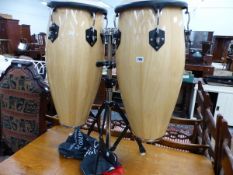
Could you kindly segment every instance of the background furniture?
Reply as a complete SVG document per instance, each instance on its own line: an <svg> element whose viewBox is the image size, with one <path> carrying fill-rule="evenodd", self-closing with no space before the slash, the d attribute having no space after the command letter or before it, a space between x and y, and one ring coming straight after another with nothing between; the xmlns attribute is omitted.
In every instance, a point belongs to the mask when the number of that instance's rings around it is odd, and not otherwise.
<svg viewBox="0 0 233 175"><path fill-rule="evenodd" d="M219 114L220 114L224 116L230 126L233 126L233 110L232 106L233 102L233 87L220 86L204 84L203 87L206 92L208 92L217 93L218 95L216 105L214 109L214 115L215 121L217 116ZM190 118L193 118L194 114L194 110L196 98L197 92L197 84L194 88L194 91L191 104L190 114Z"/></svg>
<svg viewBox="0 0 233 175"><path fill-rule="evenodd" d="M8 39L0 39L0 54L4 54L9 53L10 49L10 40Z"/></svg>
<svg viewBox="0 0 233 175"><path fill-rule="evenodd" d="M203 41L204 43L208 42L212 42L214 32L212 31L192 31L191 34L190 38L192 42L191 47L191 48L198 49L202 49L203 47Z"/></svg>
<svg viewBox="0 0 233 175"><path fill-rule="evenodd" d="M27 43L31 43L31 38L30 25L29 25L24 24L20 25L20 39L26 42Z"/></svg>
<svg viewBox="0 0 233 175"><path fill-rule="evenodd" d="M181 99L180 101L178 98L176 106L173 113L174 113L175 116L186 118L190 118L189 117L190 100L192 96L193 87L194 89L195 84L192 77L191 82L189 82L189 79L187 80L183 78L183 80L180 91L179 95L179 99L180 97ZM180 103L178 102L181 101Z"/></svg>
<svg viewBox="0 0 233 175"><path fill-rule="evenodd" d="M233 157L232 153L231 148L232 137L230 132L228 128L228 124L226 120L221 116L219 115L217 119L217 125L221 126L219 128L220 132L219 133L220 145L219 143L220 151L220 167L222 171L225 175L232 175L233 173Z"/></svg>
<svg viewBox="0 0 233 175"><path fill-rule="evenodd" d="M208 145L202 144L200 140L197 138L201 137L201 132L200 128L202 124L202 119L192 119L188 119L172 117L171 119L165 135L159 140L154 142L154 144L157 144L178 150L186 151L198 154L204 155L205 150L209 148Z"/></svg>
<svg viewBox="0 0 233 175"><path fill-rule="evenodd" d="M0 54L22 55L26 55L32 57L33 59L40 60L44 60L44 58L42 58L45 54L45 42L46 34L44 33L40 33L37 35L31 36L30 25L26 25L26 24L19 25L19 20L11 19L12 17L8 15L4 15L0 16ZM24 48L18 49L19 43L24 44ZM9 16L9 18L6 17Z"/></svg>
<svg viewBox="0 0 233 175"><path fill-rule="evenodd" d="M205 156L212 160L213 165L215 173L216 174L218 174L219 170L219 144L218 146L219 141L218 132L219 131L214 120L214 119L213 115L211 111L212 105L209 94L204 91L203 87L201 82L199 80L198 84L197 99L198 106L197 110L198 114L197 118L201 118L202 119L201 130L201 143L205 145L208 145L209 148L205 150Z"/></svg>
<svg viewBox="0 0 233 175"><path fill-rule="evenodd" d="M214 36L214 40L213 53L213 60L217 62L222 62L222 59L226 59L228 52L228 47L230 43L231 40L233 40L233 36L216 36L218 35Z"/></svg>
<svg viewBox="0 0 233 175"><path fill-rule="evenodd" d="M187 42L186 45L186 63L193 64L206 64L211 65L212 61L212 48L211 50L213 35L214 32L208 31L192 31L190 37L190 42L191 40L190 46Z"/></svg>
<svg viewBox="0 0 233 175"><path fill-rule="evenodd" d="M9 19L7 19L0 17L0 39L5 39L9 40L9 48L8 53L13 54L15 54L17 50L17 47L19 43L20 39L20 31L19 20Z"/></svg>
<svg viewBox="0 0 233 175"><path fill-rule="evenodd" d="M45 113L47 105L48 87L43 81L41 77L37 72L32 62L12 61L11 66L7 68L7 69L0 79L0 95L1 109L0 113L2 136L3 141L7 144L10 149L14 152L21 148L44 132L46 131Z"/></svg>
<svg viewBox="0 0 233 175"><path fill-rule="evenodd" d="M41 33L37 34L33 34L31 37L31 43L29 45L29 49L25 54L31 57L36 60L44 60L45 50L46 38L46 34L44 33Z"/></svg>
<svg viewBox="0 0 233 175"><path fill-rule="evenodd" d="M190 71L192 71L195 77L204 77L213 75L214 69L214 67L210 65L200 64L185 64L185 70Z"/></svg>
<svg viewBox="0 0 233 175"><path fill-rule="evenodd" d="M233 63L232 65L233 59L233 55L228 55L227 60L227 65L226 69L232 71L233 73Z"/></svg>

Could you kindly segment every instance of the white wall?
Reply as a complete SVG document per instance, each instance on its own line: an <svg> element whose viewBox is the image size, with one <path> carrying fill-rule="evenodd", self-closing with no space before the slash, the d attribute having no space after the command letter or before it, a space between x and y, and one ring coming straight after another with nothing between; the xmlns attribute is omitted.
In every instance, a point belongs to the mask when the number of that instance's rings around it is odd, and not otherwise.
<svg viewBox="0 0 233 175"><path fill-rule="evenodd" d="M205 1L199 0L190 0L189 3L190 4L191 20L190 26L193 31L214 31L214 35L233 35L233 24L232 20L233 16L233 0L203 0Z"/></svg>
<svg viewBox="0 0 233 175"><path fill-rule="evenodd" d="M233 15L233 0L188 0L190 7L191 17L191 21L190 26L193 31L214 31L216 35L233 35L233 25L232 21ZM7 13L13 15L14 18L20 20L20 24L27 24L31 25L31 33L47 32L47 25L49 17L49 9L45 6L41 4L41 0L0 0L0 13ZM113 26L114 7L119 4L122 0L101 0L109 5L113 8L108 9L109 11L109 22L110 26Z"/></svg>

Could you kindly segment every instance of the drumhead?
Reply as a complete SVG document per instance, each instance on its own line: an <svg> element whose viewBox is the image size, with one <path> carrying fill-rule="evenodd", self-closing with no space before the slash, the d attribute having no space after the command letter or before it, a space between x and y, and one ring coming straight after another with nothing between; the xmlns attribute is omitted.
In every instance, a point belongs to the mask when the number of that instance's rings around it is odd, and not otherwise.
<svg viewBox="0 0 233 175"><path fill-rule="evenodd" d="M135 8L149 8L158 9L166 7L179 7L183 9L189 8L188 7L188 3L184 0L129 0L121 4L115 8L115 12L118 13L119 13L123 11Z"/></svg>
<svg viewBox="0 0 233 175"><path fill-rule="evenodd" d="M53 8L63 8L61 7L72 8L83 9L88 11L92 13L101 13L105 15L107 15L107 9L109 6L101 1L97 0L50 0L47 4L48 7Z"/></svg>

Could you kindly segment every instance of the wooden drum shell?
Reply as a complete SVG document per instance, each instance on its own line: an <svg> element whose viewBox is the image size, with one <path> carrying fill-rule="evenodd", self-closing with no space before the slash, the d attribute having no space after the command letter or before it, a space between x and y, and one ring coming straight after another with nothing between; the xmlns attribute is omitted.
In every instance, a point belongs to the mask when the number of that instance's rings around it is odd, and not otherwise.
<svg viewBox="0 0 233 175"><path fill-rule="evenodd" d="M157 22L156 13L151 8L131 9L120 13L119 20L119 28L121 32L121 43L116 53L117 67L117 72L120 89L126 112L132 129L135 135L141 138L149 141L157 139L163 136L165 133L174 109L177 99L182 81L182 77L184 69L185 57L185 50L183 17L181 8L173 8L169 7L163 9L160 15L160 28L165 31L165 43L157 52L149 43L149 32L155 29ZM145 61L141 62L135 61L137 57L143 57Z"/></svg>
<svg viewBox="0 0 233 175"><path fill-rule="evenodd" d="M57 8L55 12L52 15L53 20L59 27L59 34L57 39L53 43L49 40L47 40L46 53L46 62L48 70L48 77L52 95L57 112L59 116L60 123L67 126L78 126L85 123L88 116L99 86L101 78L101 69L96 67L96 61L102 61L104 57L103 46L99 35L103 25L104 18L102 14L96 14L95 27L97 31L97 41L92 48L87 41L85 32L93 25L93 18L89 12L84 10L67 8Z"/></svg>

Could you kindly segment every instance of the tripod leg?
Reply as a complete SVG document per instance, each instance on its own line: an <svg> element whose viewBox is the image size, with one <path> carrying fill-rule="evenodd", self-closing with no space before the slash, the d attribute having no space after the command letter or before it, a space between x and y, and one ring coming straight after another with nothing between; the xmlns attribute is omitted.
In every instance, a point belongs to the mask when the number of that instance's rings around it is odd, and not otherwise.
<svg viewBox="0 0 233 175"><path fill-rule="evenodd" d="M138 145L140 153L142 156L146 154L146 151L143 145L141 140L139 138L135 137L135 139Z"/></svg>
<svg viewBox="0 0 233 175"><path fill-rule="evenodd" d="M104 109L105 109L104 114L102 126L100 129L99 134L100 132L100 136L103 136L104 130L105 125L107 117L107 112L105 112L109 109L108 108L107 104L105 104Z"/></svg>
<svg viewBox="0 0 233 175"><path fill-rule="evenodd" d="M118 139L117 139L116 143L117 141L120 142L120 141L123 137L128 129L131 131L131 130L128 119L127 118L124 113L120 107L117 103L114 103L114 107L117 112L119 113L126 125L127 130L126 131L125 130L122 132L122 133L119 138L121 139L118 141ZM141 140L139 138L135 137L135 139L138 145L139 149L141 155L145 155L146 151L143 145ZM116 146L117 148L117 146L119 143L117 143ZM124 135L123 134L122 136L123 132L124 134ZM115 147L114 150L116 149Z"/></svg>
<svg viewBox="0 0 233 175"><path fill-rule="evenodd" d="M114 143L112 147L110 149L111 151L115 151L118 145L125 135L126 135L127 131L129 128L130 127L126 126L122 133L121 133L117 139Z"/></svg>
<svg viewBox="0 0 233 175"><path fill-rule="evenodd" d="M111 113L110 115L111 111L109 105L106 105L106 106L105 110L107 123L106 124L106 145L108 149L110 146L110 137L111 137L110 133L111 127L110 129L111 123Z"/></svg>
<svg viewBox="0 0 233 175"><path fill-rule="evenodd" d="M87 136L88 134L89 136L94 129L95 124L97 123L100 118L102 112L105 107L105 103L104 102L98 110L98 113L97 113L93 122L88 130ZM98 126L98 130L100 130L99 125Z"/></svg>

